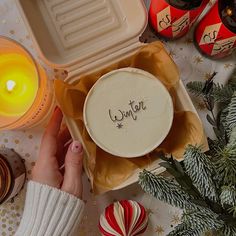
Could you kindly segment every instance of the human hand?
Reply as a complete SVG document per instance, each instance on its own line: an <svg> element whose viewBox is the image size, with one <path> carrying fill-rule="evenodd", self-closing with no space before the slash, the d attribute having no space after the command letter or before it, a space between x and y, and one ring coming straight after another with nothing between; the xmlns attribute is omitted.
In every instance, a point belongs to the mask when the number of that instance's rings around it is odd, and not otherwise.
<svg viewBox="0 0 236 236"><path fill-rule="evenodd" d="M42 139L41 144L39 155L34 168L32 172L32 180L37 182L43 184L60 189L73 195L79 198L83 197L82 196L82 168L83 148L80 142L76 141L72 142L67 150L67 154L65 151L65 145L70 138L69 132L67 131L60 133L60 128L63 116L61 111L58 107L54 112L54 113L47 127ZM60 166L65 162L65 169L64 173L60 170Z"/></svg>

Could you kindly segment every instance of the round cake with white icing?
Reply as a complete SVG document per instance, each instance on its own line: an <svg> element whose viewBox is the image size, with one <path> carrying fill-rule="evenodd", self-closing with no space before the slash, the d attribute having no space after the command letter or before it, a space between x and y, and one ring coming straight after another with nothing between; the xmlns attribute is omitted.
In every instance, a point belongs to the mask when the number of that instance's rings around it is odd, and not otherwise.
<svg viewBox="0 0 236 236"><path fill-rule="evenodd" d="M117 156L129 158L142 156L150 152L160 145L170 131L173 119L173 105L171 97L169 93L165 87L156 77L149 73L139 69L131 68L122 68L124 69L115 70L104 75L96 82L87 95L84 107L84 119L85 125L90 136L98 146L107 152Z"/></svg>

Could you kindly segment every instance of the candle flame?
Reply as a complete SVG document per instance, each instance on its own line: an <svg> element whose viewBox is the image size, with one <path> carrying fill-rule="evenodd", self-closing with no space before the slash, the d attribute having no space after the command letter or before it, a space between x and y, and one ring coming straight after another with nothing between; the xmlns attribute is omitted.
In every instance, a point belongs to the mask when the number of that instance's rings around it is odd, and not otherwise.
<svg viewBox="0 0 236 236"><path fill-rule="evenodd" d="M6 87L8 92L12 92L14 89L16 85L16 82L12 80L8 80L6 84Z"/></svg>

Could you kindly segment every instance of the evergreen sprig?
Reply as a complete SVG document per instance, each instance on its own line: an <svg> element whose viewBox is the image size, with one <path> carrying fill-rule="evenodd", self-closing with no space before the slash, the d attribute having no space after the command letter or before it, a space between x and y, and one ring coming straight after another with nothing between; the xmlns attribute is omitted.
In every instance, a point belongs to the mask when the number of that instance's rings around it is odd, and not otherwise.
<svg viewBox="0 0 236 236"><path fill-rule="evenodd" d="M182 223L177 226L168 236L199 236L208 231L214 231L214 235L223 236L232 236L236 235L236 69L232 77L226 85L215 84L213 80L217 73L215 73L205 82L192 82L187 85L189 91L203 100L209 113L207 119L214 129L216 136L216 140L208 139L210 150L204 154L200 147L190 146L187 147L184 155L184 161L181 163L174 159L172 155L166 155L163 153L152 153L164 160L160 165L165 168L174 178L175 180L156 175L148 171L144 170L139 177L139 182L143 190L162 201L183 209ZM218 110L218 114L214 113L217 104Z"/></svg>
<svg viewBox="0 0 236 236"><path fill-rule="evenodd" d="M182 223L178 225L177 225L173 231L168 234L168 236L178 236L176 235L181 236L198 236L204 232L204 231L195 228L195 229L190 228L186 223Z"/></svg>
<svg viewBox="0 0 236 236"><path fill-rule="evenodd" d="M195 198L199 198L201 195L197 189L194 186L190 177L186 174L184 169L182 165L176 160L174 159L172 155L171 155L168 157L167 158L163 152L160 152L156 154L157 156L158 157L164 161L165 162L160 163L160 167L161 166L167 169L170 174L171 172L172 176L174 176L176 181L182 188L187 193Z"/></svg>
<svg viewBox="0 0 236 236"><path fill-rule="evenodd" d="M214 98L215 102L219 102L222 103L227 104L229 103L232 96L234 92L234 89L229 85L225 85L225 86L218 83L216 84L215 84L212 94L212 95Z"/></svg>
<svg viewBox="0 0 236 236"><path fill-rule="evenodd" d="M201 98L207 95L208 96L212 97L213 100L214 98L214 102L221 103L225 105L229 104L230 101L236 88L236 69L235 71L231 79L230 79L228 84L224 85L223 85L219 83L214 83L213 80L217 73L215 71L206 82L198 81L192 81L187 84L188 91L193 94L193 95Z"/></svg>
<svg viewBox="0 0 236 236"><path fill-rule="evenodd" d="M218 231L219 236L235 236L236 234L236 227L225 225L224 226L221 230Z"/></svg>
<svg viewBox="0 0 236 236"><path fill-rule="evenodd" d="M221 202L222 206L236 206L236 188L233 186L223 186L222 189L220 197Z"/></svg>
<svg viewBox="0 0 236 236"><path fill-rule="evenodd" d="M235 153L233 153L234 157L231 156L231 150L226 147L219 153L218 152L218 157L215 163L215 166L217 175L217 179L220 184L225 185L235 185L236 183L236 160Z"/></svg>
<svg viewBox="0 0 236 236"><path fill-rule="evenodd" d="M236 134L236 125L232 130L231 134L230 135L228 145L227 143L228 148L229 148L233 151L234 151L235 154L236 152L236 138L235 140Z"/></svg>
<svg viewBox="0 0 236 236"><path fill-rule="evenodd" d="M202 233L210 229L213 230L217 230L223 227L224 223L221 219L218 218L218 214L215 213L209 209L202 209L204 210L197 211L185 210L182 217L183 222L185 222L190 228L193 224L195 230L196 228Z"/></svg>
<svg viewBox="0 0 236 236"><path fill-rule="evenodd" d="M188 90L194 95L198 97L202 95L203 95L203 91L202 93L204 86L204 82L198 81L192 81L188 83L187 86Z"/></svg>
<svg viewBox="0 0 236 236"><path fill-rule="evenodd" d="M190 145L186 150L184 156L184 165L186 169L186 173L190 176L195 187L200 190L200 191L203 196L204 197L208 198L213 201L217 201L219 197L217 192L218 186L219 185L215 182L213 177L216 173L214 166L207 155L203 153L199 147L195 147ZM201 175L197 174L201 172Z"/></svg>
<svg viewBox="0 0 236 236"><path fill-rule="evenodd" d="M232 129L236 126L236 92L235 92L232 97L231 102L230 102L228 110L229 110L226 119L228 131L229 132L231 133Z"/></svg>
<svg viewBox="0 0 236 236"><path fill-rule="evenodd" d="M191 197L188 193L184 192L181 188L177 183L170 179L165 178L161 176L157 176L154 174L145 170L139 175L139 183L143 190L156 198L161 200L171 205L178 207L185 208L195 209L198 207L195 204L190 201Z"/></svg>

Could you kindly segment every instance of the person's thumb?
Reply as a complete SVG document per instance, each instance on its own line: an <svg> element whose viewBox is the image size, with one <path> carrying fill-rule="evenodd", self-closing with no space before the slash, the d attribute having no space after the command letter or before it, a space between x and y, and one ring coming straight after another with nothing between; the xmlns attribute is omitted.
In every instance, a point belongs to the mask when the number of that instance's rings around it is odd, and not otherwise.
<svg viewBox="0 0 236 236"><path fill-rule="evenodd" d="M65 159L65 169L64 180L62 185L61 190L69 193L79 198L82 198L82 166L83 160L82 162L83 156L83 148L80 142L78 141L73 141L69 147Z"/></svg>

